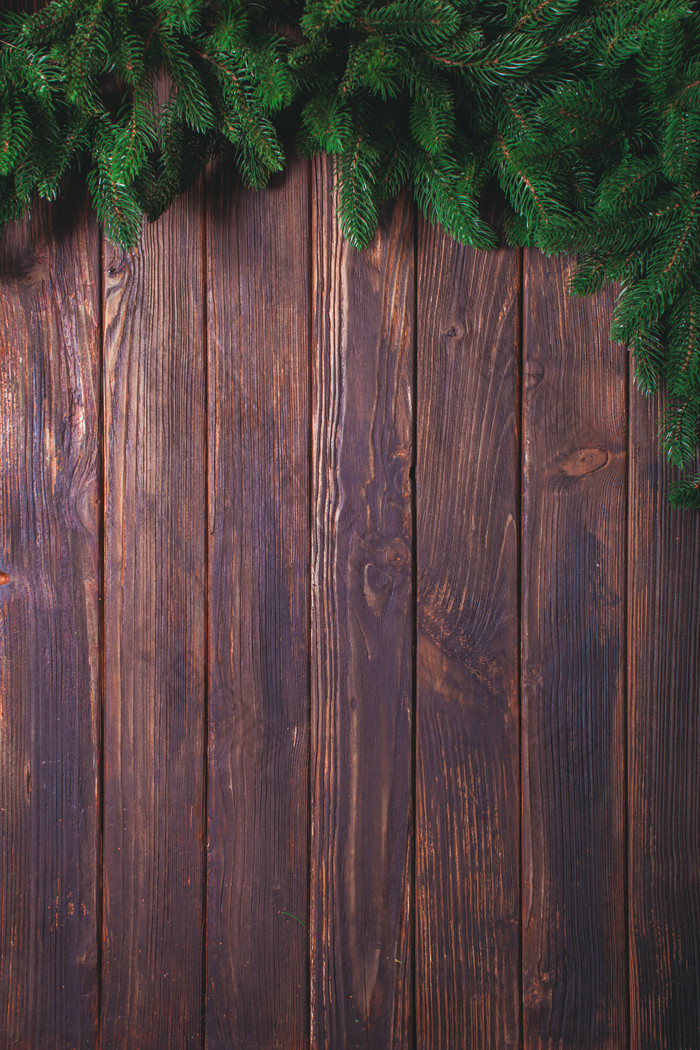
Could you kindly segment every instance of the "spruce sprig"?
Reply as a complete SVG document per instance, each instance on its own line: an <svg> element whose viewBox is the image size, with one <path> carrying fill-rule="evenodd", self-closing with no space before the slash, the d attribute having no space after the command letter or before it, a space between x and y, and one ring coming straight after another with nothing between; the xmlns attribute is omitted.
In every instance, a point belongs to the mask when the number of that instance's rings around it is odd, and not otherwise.
<svg viewBox="0 0 700 1050"><path fill-rule="evenodd" d="M144 214L152 220L192 183L211 156L230 152L246 182L259 187L284 166L283 142L295 137L299 151L334 154L340 224L358 249L370 243L382 203L406 185L423 211L461 241L483 249L498 242L484 216L483 195L501 194L508 241L551 253L576 252L580 260L571 291L587 295L614 281L620 289L610 332L632 352L637 383L648 393L665 386L670 398L660 437L672 464L688 469L697 458L700 418L700 14L697 0L311 0L213 0L53 0L35 14L0 13L0 224L21 216L38 199L56 199L71 173L82 168L98 218L109 236L127 248L138 241ZM699 471L674 483L668 496L675 505L700 507Z"/></svg>

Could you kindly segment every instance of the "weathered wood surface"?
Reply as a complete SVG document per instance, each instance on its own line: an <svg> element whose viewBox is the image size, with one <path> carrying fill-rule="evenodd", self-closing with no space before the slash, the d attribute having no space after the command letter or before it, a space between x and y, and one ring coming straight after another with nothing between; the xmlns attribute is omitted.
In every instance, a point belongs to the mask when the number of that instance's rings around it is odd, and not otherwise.
<svg viewBox="0 0 700 1050"><path fill-rule="evenodd" d="M40 209L34 218L4 232L0 251L0 715L0 1048L94 1047L97 1028L98 984L98 864L100 691L100 323L98 230L79 198L71 197L69 219L57 209Z"/></svg>
<svg viewBox="0 0 700 1050"><path fill-rule="evenodd" d="M461 1050L465 1047L499 1050L517 1047L520 1041L519 960L519 854L520 832L518 651L519 441L519 254L508 250L483 257L421 221L418 240L417 493L416 870L416 967L417 1045L426 1050Z"/></svg>
<svg viewBox="0 0 700 1050"><path fill-rule="evenodd" d="M566 264L511 250L484 257L458 246L417 216L406 197L384 210L376 241L360 256L340 239L328 161L300 162L265 194L243 191L227 171L214 170L126 254L109 247L79 204L44 210L2 235L0 284L0 1050L347 1050L619 1050L698 1050L700 1034L700 516L672 512L663 501L668 471L656 443L659 406L633 391L625 351L606 340L612 294L574 303L564 292Z"/></svg>
<svg viewBox="0 0 700 1050"><path fill-rule="evenodd" d="M660 423L660 399L649 402L633 389L630 401L630 463L628 616L629 732L629 776L628 780L631 1045L635 1050L687 1050L700 1045L700 513L672 511L663 497L672 472L656 450L655 442Z"/></svg>
<svg viewBox="0 0 700 1050"><path fill-rule="evenodd" d="M286 179L263 195L246 194L219 169L209 181L207 239L209 379L209 741L206 1046L210 1048L258 1047L300 1050L306 1044L309 1005L307 960L309 691L308 675L309 323L309 164L297 162Z"/></svg>
<svg viewBox="0 0 700 1050"><path fill-rule="evenodd" d="M627 376L625 351L608 343L607 332L613 297L608 292L593 303L570 297L566 291L568 262L526 253L523 317L523 493L522 592L523 938L523 1010L525 1050L562 1050L574 1047L620 1049L627 1040L625 893L625 556L627 493Z"/></svg>
<svg viewBox="0 0 700 1050"><path fill-rule="evenodd" d="M412 555L411 487L414 290L412 209L404 196L384 215L372 248L360 257L342 238L335 212L329 162L321 159L314 167L313 263L313 490L312 494L311 693L312 718L310 907L311 1045L322 1050L406 1047L411 1029L410 919L411 915Z"/></svg>
<svg viewBox="0 0 700 1050"><path fill-rule="evenodd" d="M204 214L200 191L195 191L146 231L139 248L127 253L104 244L104 576L104 728L103 929L101 1050L166 1047L170 1050L188 1050L201 1044L204 916L204 740L207 662L205 640L206 548L206 393L205 288L202 248Z"/></svg>

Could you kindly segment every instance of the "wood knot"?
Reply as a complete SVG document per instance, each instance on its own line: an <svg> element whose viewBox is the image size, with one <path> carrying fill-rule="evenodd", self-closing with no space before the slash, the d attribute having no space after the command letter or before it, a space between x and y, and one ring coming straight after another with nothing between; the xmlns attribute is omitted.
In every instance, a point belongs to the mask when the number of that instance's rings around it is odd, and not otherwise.
<svg viewBox="0 0 700 1050"><path fill-rule="evenodd" d="M121 276L122 272L128 271L130 261L129 252L121 251L114 249L112 260L107 267L107 273L109 277L117 277Z"/></svg>
<svg viewBox="0 0 700 1050"><path fill-rule="evenodd" d="M10 581L10 576L4 572L0 571L0 586L7 585Z"/></svg>
<svg viewBox="0 0 700 1050"><path fill-rule="evenodd" d="M384 554L386 564L398 569L406 565L410 559L410 550L404 541L399 538L395 538L386 548Z"/></svg>
<svg viewBox="0 0 700 1050"><path fill-rule="evenodd" d="M373 563L367 563L364 568L364 595L369 607L377 617L381 616L393 590L393 581L387 573Z"/></svg>
<svg viewBox="0 0 700 1050"><path fill-rule="evenodd" d="M589 475L606 466L610 457L608 450L601 448L579 448L569 455L561 465L561 471L569 476L578 477Z"/></svg>
<svg viewBox="0 0 700 1050"><path fill-rule="evenodd" d="M541 361L534 359L529 359L525 365L523 381L524 389L526 393L531 393L538 387L544 378L545 374L545 368Z"/></svg>

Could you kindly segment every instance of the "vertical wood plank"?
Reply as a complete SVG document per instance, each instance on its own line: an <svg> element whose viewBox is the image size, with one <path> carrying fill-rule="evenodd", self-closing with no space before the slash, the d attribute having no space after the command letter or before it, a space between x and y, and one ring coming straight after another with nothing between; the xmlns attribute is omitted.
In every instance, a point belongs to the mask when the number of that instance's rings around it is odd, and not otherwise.
<svg viewBox="0 0 700 1050"><path fill-rule="evenodd" d="M424 220L418 228L417 539L418 605L416 725L416 981L418 1046L427 1050L519 1047L519 845L520 841L518 655L519 397L519 303L520 273L518 252L506 250L487 255L462 247Z"/></svg>
<svg viewBox="0 0 700 1050"><path fill-rule="evenodd" d="M411 490L414 279L412 207L405 195L384 217L371 247L359 255L343 241L336 218L329 159L319 159L313 168L313 496L311 622L312 654L312 812L310 930L311 962L311 1037L314 1048L403 1048L409 1045L410 990L411 751L412 691L412 541Z"/></svg>
<svg viewBox="0 0 700 1050"><path fill-rule="evenodd" d="M100 464L99 459L100 364L99 233L82 201L72 193L61 209L38 207L35 217L7 229L0 244L0 656L0 1046L84 1049L95 1045L97 1013L97 928L98 791L100 702L99 599Z"/></svg>
<svg viewBox="0 0 700 1050"><path fill-rule="evenodd" d="M630 418L629 697L629 865L631 996L631 1050L690 1050L700 1044L700 514L672 510L664 497L672 473L658 447L661 399L646 400L633 387L630 402Z"/></svg>
<svg viewBox="0 0 700 1050"><path fill-rule="evenodd" d="M308 161L294 161L282 181L260 193L241 190L229 168L214 173L208 192L210 518L209 615L210 680L209 717L209 816L206 1045L215 1050L296 1050L308 1045L308 959L307 950L309 682L308 678L309 498L309 312L310 230Z"/></svg>
<svg viewBox="0 0 700 1050"><path fill-rule="evenodd" d="M619 1049L627 1039L625 891L625 585L627 446L625 351L608 341L612 291L588 301L570 297L566 289L568 263L528 252L526 256L524 314L523 634L523 910L524 1026L526 1050L582 1047Z"/></svg>
<svg viewBox="0 0 700 1050"><path fill-rule="evenodd" d="M199 1048L201 1031L204 833L203 797L205 678L206 415L202 204L197 190L176 203L156 224L145 227L141 246L127 254L105 245L104 262L105 446L105 514L104 935L103 954L102 1047L115 1049Z"/></svg>

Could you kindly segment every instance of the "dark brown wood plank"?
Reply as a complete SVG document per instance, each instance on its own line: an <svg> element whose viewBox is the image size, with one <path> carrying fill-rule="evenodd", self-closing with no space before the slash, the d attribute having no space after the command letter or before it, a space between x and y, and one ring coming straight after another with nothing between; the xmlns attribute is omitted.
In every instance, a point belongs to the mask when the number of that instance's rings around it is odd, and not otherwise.
<svg viewBox="0 0 700 1050"><path fill-rule="evenodd" d="M311 621L312 653L312 730L310 942L311 950L311 1038L314 1048L403 1048L410 1045L410 935L412 664L412 530L410 476L412 445L411 387L413 380L414 269L412 207L406 195L385 214L371 247L359 255L342 240L336 216L329 160L320 158L313 168L313 493Z"/></svg>
<svg viewBox="0 0 700 1050"><path fill-rule="evenodd" d="M309 162L293 161L283 179L261 193L241 189L230 167L213 172L208 194L208 276L210 496L209 631L210 671L209 724L209 813L206 1047L294 1050L308 1045L308 953L307 949L309 681L308 677L309 519L309 281L310 261Z"/></svg>
<svg viewBox="0 0 700 1050"><path fill-rule="evenodd" d="M488 255L459 246L437 228L422 220L418 238L417 527L418 606L416 724L416 971L417 1045L425 1050L497 1049L519 1047L519 844L520 840L518 654L519 406L519 255L508 249Z"/></svg>
<svg viewBox="0 0 700 1050"><path fill-rule="evenodd" d="M625 893L625 578L627 462L626 353L608 341L613 292L583 301L567 295L567 260L548 260L534 251L526 253L524 315L523 635L523 976L525 1048L621 1048L627 1039Z"/></svg>
<svg viewBox="0 0 700 1050"><path fill-rule="evenodd" d="M60 208L37 207L35 217L7 229L0 245L0 882L0 1047L87 1048L95 1045L97 1025L98 861L100 682L99 615L100 567L100 468L99 445L100 376L99 233L80 197L72 193Z"/></svg>
<svg viewBox="0 0 700 1050"><path fill-rule="evenodd" d="M674 511L664 497L671 472L658 445L661 399L646 400L632 387L630 402L629 695L629 870L631 974L631 1050L691 1050L700 1045L700 513Z"/></svg>
<svg viewBox="0 0 700 1050"><path fill-rule="evenodd" d="M203 251L203 210L198 190L179 201L156 224L146 227L140 247L126 254L106 244L104 256L105 376L105 532L104 913L102 1027L102 1048L154 1050L201 1046L204 864L204 787L206 515L206 416Z"/></svg>

